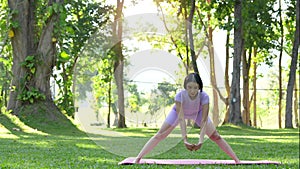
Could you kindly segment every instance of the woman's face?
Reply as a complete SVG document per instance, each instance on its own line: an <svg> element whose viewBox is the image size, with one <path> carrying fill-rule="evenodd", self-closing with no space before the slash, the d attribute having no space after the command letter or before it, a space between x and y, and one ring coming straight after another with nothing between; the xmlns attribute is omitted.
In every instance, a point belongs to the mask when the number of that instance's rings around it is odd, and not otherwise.
<svg viewBox="0 0 300 169"><path fill-rule="evenodd" d="M187 91L191 99L197 98L195 97L197 96L199 89L199 85L195 82L188 82L186 88Z"/></svg>

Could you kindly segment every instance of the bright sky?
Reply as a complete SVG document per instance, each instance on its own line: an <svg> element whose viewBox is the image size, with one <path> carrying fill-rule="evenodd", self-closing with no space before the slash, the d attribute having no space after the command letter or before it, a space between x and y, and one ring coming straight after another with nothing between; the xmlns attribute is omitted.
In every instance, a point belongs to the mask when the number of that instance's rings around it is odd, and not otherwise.
<svg viewBox="0 0 300 169"><path fill-rule="evenodd" d="M139 14L148 13L157 13L157 8L155 4L154 5L153 0L139 0L137 5L132 5L130 1L131 0L125 0L125 5L128 7L124 9L124 15L127 16Z"/></svg>
<svg viewBox="0 0 300 169"><path fill-rule="evenodd" d="M124 0L124 3L125 9L123 9L124 15L125 17L128 16L139 14L148 13L156 13L157 11L156 5L153 2L153 0L138 0L138 4L135 4L135 5L131 3L131 0ZM116 5L117 1L115 0L109 0L105 3L112 5Z"/></svg>

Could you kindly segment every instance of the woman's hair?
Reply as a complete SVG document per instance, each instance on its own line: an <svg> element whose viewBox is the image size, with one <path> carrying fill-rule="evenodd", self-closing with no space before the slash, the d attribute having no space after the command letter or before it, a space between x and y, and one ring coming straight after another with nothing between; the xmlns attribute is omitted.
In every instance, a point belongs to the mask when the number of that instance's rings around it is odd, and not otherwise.
<svg viewBox="0 0 300 169"><path fill-rule="evenodd" d="M185 90L187 87L187 83L192 82L194 82L198 84L199 86L200 91L202 92L203 87L203 83L198 73L191 73L187 75L184 81L184 86Z"/></svg>

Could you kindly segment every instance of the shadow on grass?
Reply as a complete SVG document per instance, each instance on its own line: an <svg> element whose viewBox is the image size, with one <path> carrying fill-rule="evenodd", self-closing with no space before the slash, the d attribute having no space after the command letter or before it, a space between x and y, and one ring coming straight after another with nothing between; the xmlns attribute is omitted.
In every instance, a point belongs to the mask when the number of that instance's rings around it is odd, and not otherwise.
<svg viewBox="0 0 300 169"><path fill-rule="evenodd" d="M85 133L75 128L69 128L69 129L58 127L57 130L51 129L52 133L35 132L27 126L20 122L16 116L1 114L0 115L0 168L12 168L16 169L21 168L73 168L111 168L119 161L123 159L123 157L119 157L106 151L92 141L90 139ZM43 126L47 128L51 126Z"/></svg>
<svg viewBox="0 0 300 169"><path fill-rule="evenodd" d="M85 134L80 130L78 128L65 114L61 113L55 105L48 102L38 102L38 103L30 105L26 105L20 108L20 110L17 115L20 121L24 123L25 125L37 130L48 134L59 135L71 135L71 136L75 134Z"/></svg>
<svg viewBox="0 0 300 169"><path fill-rule="evenodd" d="M0 124L4 126L7 130L9 130L10 133L15 134L24 133L22 128L20 128L14 121L13 123L13 118L8 118L8 116L4 114L0 114Z"/></svg>
<svg viewBox="0 0 300 169"><path fill-rule="evenodd" d="M121 168L116 164L128 155L136 155L147 141L152 136L159 130L155 128L137 128L115 129L99 129L99 134L82 132L71 122L62 124L56 122L52 123L47 121L31 122L35 117L26 117L24 121L33 128L37 128L49 135L44 135L36 133L32 133L24 130L14 117L4 115L0 113L0 123L13 135L17 136L17 138L1 137L0 142L0 168ZM217 128L220 133L232 147L241 160L269 160L278 161L283 163L279 168L299 168L299 130L295 129L268 130L262 129L255 129L246 127L226 126L222 126ZM161 147L170 146L166 149L156 149L153 158L167 159L230 159L214 142L207 140L199 151L195 152L191 152L186 150L180 138L181 137L170 137L160 144ZM100 132L108 132L114 131L120 134L110 136ZM249 168L268 168L271 166L249 166ZM196 138L189 138L190 142L195 143L199 140ZM200 129L192 129L190 133L198 133ZM215 165L210 168L222 168L222 166ZM140 168L136 166L129 166L125 168ZM172 168L169 166L162 166L159 168ZM188 166L188 168L197 168L197 166ZM19 132L13 128L20 128ZM181 168L179 166L174 166L173 168ZM148 168L156 168L154 165ZM230 168L227 165L223 168ZM231 136L241 136L239 137L229 137Z"/></svg>

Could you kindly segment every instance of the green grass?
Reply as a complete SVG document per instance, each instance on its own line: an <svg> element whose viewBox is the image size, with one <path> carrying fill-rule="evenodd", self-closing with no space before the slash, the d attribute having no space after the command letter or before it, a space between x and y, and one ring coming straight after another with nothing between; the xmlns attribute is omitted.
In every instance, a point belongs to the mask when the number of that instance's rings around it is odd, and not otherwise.
<svg viewBox="0 0 300 169"><path fill-rule="evenodd" d="M120 136L98 135L100 134L82 132L77 126L71 123L57 121L53 122L45 120L39 121L34 121L34 117L26 117L21 121L16 117L9 114L0 114L0 168L78 168L82 169L85 168L175 168L276 168L288 168L295 169L299 168L299 129L278 129L274 130L258 129L247 127L239 127L227 125L218 128L219 132L233 148L241 160L269 160L282 162L282 165L249 165L237 166L231 165L181 166L159 165L141 165L119 166L118 162L126 158L117 152L126 152L132 149L139 151L141 147L158 129L152 128L105 129L98 131L103 131L120 133ZM180 140L180 135L179 130L176 130L170 139L173 145L168 149L148 158L169 158L173 159L186 158L219 159L230 159L227 155L220 150L214 143L209 140L206 141L200 151L194 152L187 151ZM191 129L189 133L191 142L196 142L198 129ZM169 142L161 142L161 146L168 145ZM110 150L113 146L116 150ZM96 126L94 129L98 130Z"/></svg>

